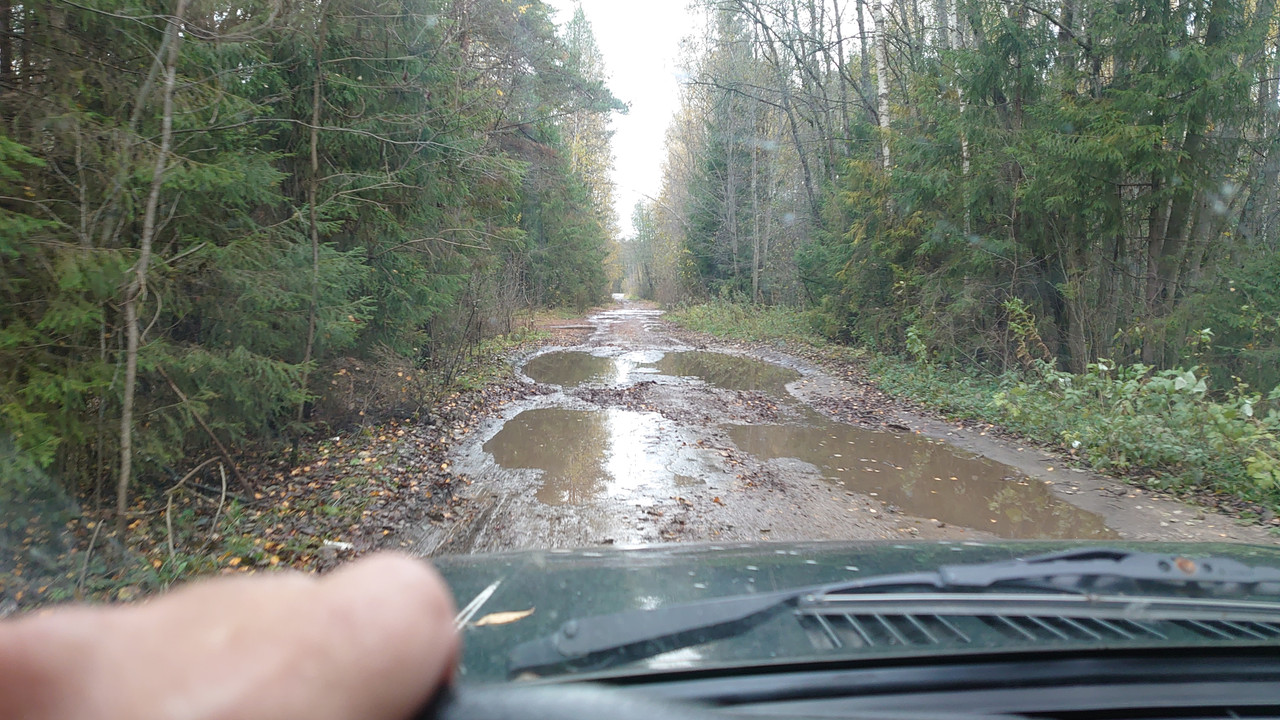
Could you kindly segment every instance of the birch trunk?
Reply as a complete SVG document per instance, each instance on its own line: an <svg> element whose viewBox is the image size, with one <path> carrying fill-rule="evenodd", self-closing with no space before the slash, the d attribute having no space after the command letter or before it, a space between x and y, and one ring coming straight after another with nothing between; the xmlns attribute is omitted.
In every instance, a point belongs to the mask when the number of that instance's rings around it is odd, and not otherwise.
<svg viewBox="0 0 1280 720"><path fill-rule="evenodd" d="M134 266L131 279L125 290L124 309L126 328L125 375L122 393L120 436L120 471L117 484L116 503L116 529L118 539L124 536L132 471L134 410L138 365L138 354L142 339L142 329L139 324L138 305L145 300L147 277L156 232L159 201L173 138L174 97L176 86L176 72L183 35L180 30L189 0L177 0L176 8L166 30L167 52L164 61L164 77L162 91L161 135L143 218L143 225L139 246L139 256Z"/></svg>
<svg viewBox="0 0 1280 720"><path fill-rule="evenodd" d="M889 130L891 122L891 116L889 100L888 53L887 39L888 35L887 13L885 11L886 0L872 0L873 21L875 28L875 54L877 78L878 111L883 167L887 174L892 168L892 162L889 139Z"/></svg>

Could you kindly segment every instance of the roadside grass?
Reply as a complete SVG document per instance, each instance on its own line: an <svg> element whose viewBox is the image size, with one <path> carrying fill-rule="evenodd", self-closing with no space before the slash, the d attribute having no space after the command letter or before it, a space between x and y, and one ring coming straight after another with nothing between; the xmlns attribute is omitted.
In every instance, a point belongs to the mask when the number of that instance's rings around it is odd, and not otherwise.
<svg viewBox="0 0 1280 720"><path fill-rule="evenodd" d="M450 378L441 378L441 390L448 392L472 390L478 390L493 382L513 376L513 370L508 360L509 356L523 346L539 343L547 339L550 335L546 330L534 329L518 329L508 334L487 339L480 342L469 355L462 367Z"/></svg>
<svg viewBox="0 0 1280 720"><path fill-rule="evenodd" d="M748 305L717 300L703 304L683 306L668 313L666 318L688 329L730 339L755 342L777 342L805 344L815 347L824 347L829 344L816 330L814 315L791 308Z"/></svg>
<svg viewBox="0 0 1280 720"><path fill-rule="evenodd" d="M871 382L889 395L909 400L953 419L968 419L991 423L1040 444L1058 448L1095 469L1152 487L1186 495L1245 501L1262 506L1263 514L1280 512L1280 388L1265 395L1242 384L1223 389L1209 388L1207 369L1196 367L1160 371L1140 364L1122 365L1105 359L1089 366L1088 372L1076 376L1043 362L1025 371L994 374L976 368L942 365L832 343L816 334L811 314L786 308L759 309L717 302L677 309L667 317L685 328L731 339L775 344L779 341L808 345L823 362L860 365ZM1246 507L1240 513L1246 517L1260 513Z"/></svg>

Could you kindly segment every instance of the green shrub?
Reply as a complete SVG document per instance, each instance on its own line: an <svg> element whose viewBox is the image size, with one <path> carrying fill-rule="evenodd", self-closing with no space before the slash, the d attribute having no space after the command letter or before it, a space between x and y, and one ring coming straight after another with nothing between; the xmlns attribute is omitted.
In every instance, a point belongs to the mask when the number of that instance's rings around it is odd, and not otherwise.
<svg viewBox="0 0 1280 720"><path fill-rule="evenodd" d="M1162 484L1226 490L1257 500L1280 503L1280 415L1273 406L1261 417L1260 407L1273 404L1279 395L1274 391L1266 401L1242 382L1220 393L1210 393L1207 374L1200 368L1158 371L1141 364L1125 366L1101 359L1078 376L1040 363L1037 373L994 397L990 405L997 414L1036 437L1054 440L1077 451L1099 468L1156 475Z"/></svg>
<svg viewBox="0 0 1280 720"><path fill-rule="evenodd" d="M818 316L811 311L806 312L787 307L735 303L724 300L714 300L707 303L682 307L670 313L667 317L674 322L689 329L731 339L748 341L771 342L780 340L784 342L820 346L826 344L817 330Z"/></svg>

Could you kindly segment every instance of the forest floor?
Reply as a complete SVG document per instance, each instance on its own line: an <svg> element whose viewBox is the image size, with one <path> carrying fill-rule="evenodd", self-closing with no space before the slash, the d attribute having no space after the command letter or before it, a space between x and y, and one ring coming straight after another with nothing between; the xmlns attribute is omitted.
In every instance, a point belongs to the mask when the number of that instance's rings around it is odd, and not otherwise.
<svg viewBox="0 0 1280 720"><path fill-rule="evenodd" d="M431 555L516 549L669 542L754 540L1071 538L1275 543L1270 529L1082 469L1072 457L1031 445L992 426L948 422L879 391L858 363L835 361L808 347L728 341L677 327L650 304L627 301L563 326L563 338L519 357L516 380L501 403L492 404L456 432L445 460L456 477L449 517L430 518L414 545L416 554Z"/></svg>

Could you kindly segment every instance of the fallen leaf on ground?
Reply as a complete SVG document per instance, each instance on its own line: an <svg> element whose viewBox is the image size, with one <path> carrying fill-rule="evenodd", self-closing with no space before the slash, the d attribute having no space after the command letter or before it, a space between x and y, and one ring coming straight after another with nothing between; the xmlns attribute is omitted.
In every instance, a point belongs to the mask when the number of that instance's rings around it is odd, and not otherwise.
<svg viewBox="0 0 1280 720"><path fill-rule="evenodd" d="M528 617L534 613L535 608L530 607L528 610L520 611L511 611L491 613L477 620L473 625L476 627L495 625L502 625L512 623Z"/></svg>

